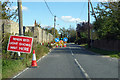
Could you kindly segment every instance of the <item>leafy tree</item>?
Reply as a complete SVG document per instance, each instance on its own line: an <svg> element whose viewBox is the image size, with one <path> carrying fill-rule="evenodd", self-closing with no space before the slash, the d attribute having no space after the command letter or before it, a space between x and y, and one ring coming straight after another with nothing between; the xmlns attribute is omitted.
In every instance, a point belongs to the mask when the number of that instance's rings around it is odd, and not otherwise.
<svg viewBox="0 0 120 80"><path fill-rule="evenodd" d="M74 42L76 38L76 33L75 28L74 30L71 26L67 29L63 28L65 27L61 28L60 28L59 32L60 32L61 35L62 33L62 38L67 37L69 42Z"/></svg>
<svg viewBox="0 0 120 80"><path fill-rule="evenodd" d="M2 9L0 9L0 13L1 15L0 19L12 19L12 20L17 18L18 15L17 11L19 10L17 9L12 9L10 8L12 4L12 2L9 2L9 0L5 2L0 1L0 5ZM17 19L17 20L18 20L19 19Z"/></svg>
<svg viewBox="0 0 120 80"><path fill-rule="evenodd" d="M120 13L120 6L119 8L120 4L120 0L119 2L111 2L103 3L99 3L95 9L96 9L95 12L97 15L97 21L96 21L93 23L95 31L97 32L98 38L99 39L120 39L120 22L119 24L120 20L119 22L120 18L120 15L119 17Z"/></svg>
<svg viewBox="0 0 120 80"><path fill-rule="evenodd" d="M68 30L63 27L62 29L61 27L59 31L62 35L62 37L67 37L67 34Z"/></svg>
<svg viewBox="0 0 120 80"><path fill-rule="evenodd" d="M70 32L69 38L70 40L70 42L74 42L76 39L76 30L72 28L71 28L69 32Z"/></svg>
<svg viewBox="0 0 120 80"><path fill-rule="evenodd" d="M17 17L18 15L17 11L18 9L13 10L15 9L12 10L10 7L12 6L12 2L8 2L10 1L8 0L5 2L0 1L0 19L3 19L3 22L1 26L2 26L2 40L0 40L2 44L2 53L4 53L3 55L3 59L5 55L9 55L10 54L5 54L5 53L9 53L11 52L7 52L7 45L9 38L10 35L12 35L8 33L4 33L4 22L5 24L4 19L13 20L15 20L15 18L17 22L18 21Z"/></svg>
<svg viewBox="0 0 120 80"><path fill-rule="evenodd" d="M54 35L54 28L48 28L50 29L47 28L43 29L47 31L47 33L52 33L50 34ZM59 30L55 29L55 38L59 37L58 31Z"/></svg>

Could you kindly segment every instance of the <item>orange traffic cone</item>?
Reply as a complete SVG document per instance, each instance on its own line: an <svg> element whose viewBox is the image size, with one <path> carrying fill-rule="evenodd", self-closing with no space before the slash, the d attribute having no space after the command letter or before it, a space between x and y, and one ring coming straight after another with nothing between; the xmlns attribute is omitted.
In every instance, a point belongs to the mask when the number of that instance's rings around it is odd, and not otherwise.
<svg viewBox="0 0 120 80"><path fill-rule="evenodd" d="M33 67L37 67L36 57L35 54L35 50L33 50L33 53L32 64L31 66Z"/></svg>
<svg viewBox="0 0 120 80"><path fill-rule="evenodd" d="M64 44L64 47L66 47L66 44Z"/></svg>
<svg viewBox="0 0 120 80"><path fill-rule="evenodd" d="M56 47L58 47L58 44L56 44Z"/></svg>
<svg viewBox="0 0 120 80"><path fill-rule="evenodd" d="M49 43L48 41L48 45L49 47Z"/></svg>
<svg viewBox="0 0 120 80"><path fill-rule="evenodd" d="M62 44L60 44L60 47L62 47Z"/></svg>

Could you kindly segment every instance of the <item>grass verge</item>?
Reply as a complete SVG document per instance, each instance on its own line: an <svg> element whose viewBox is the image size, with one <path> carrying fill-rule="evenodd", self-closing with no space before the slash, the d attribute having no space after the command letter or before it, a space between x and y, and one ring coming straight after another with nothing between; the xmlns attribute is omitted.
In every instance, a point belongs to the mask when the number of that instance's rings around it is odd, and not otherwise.
<svg viewBox="0 0 120 80"><path fill-rule="evenodd" d="M88 50L96 53L99 54L112 57L119 58L120 58L120 52L116 51L111 51L100 49L94 47L90 48L89 49L87 44L82 44L79 46L82 46Z"/></svg>
<svg viewBox="0 0 120 80"><path fill-rule="evenodd" d="M23 60L19 59L14 59L10 58L4 59L2 61L2 77L3 79L8 78L10 78L17 74L21 71L25 69L27 67L31 66L32 58L32 51L31 54L24 54L24 53L21 55L22 59ZM42 46L38 44L34 47L37 61L40 57L41 57L48 53L49 52L49 48L45 46ZM27 56L27 60L26 58Z"/></svg>
<svg viewBox="0 0 120 80"><path fill-rule="evenodd" d="M0 80L2 79L2 60L0 56Z"/></svg>

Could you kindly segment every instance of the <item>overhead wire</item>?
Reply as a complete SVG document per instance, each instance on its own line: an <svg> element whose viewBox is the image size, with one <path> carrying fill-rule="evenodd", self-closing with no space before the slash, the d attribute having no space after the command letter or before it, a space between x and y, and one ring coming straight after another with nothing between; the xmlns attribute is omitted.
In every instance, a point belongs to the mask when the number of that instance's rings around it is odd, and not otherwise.
<svg viewBox="0 0 120 80"><path fill-rule="evenodd" d="M49 11L52 16L55 16L52 12L46 1L47 0L44 0L45 3ZM69 22L68 22L62 19L57 16L56 16L58 19L66 23L71 23ZM85 6L85 2L84 5L82 9L84 8ZM82 10L81 11L80 13L82 13Z"/></svg>
<svg viewBox="0 0 120 80"><path fill-rule="evenodd" d="M50 8L45 0L44 1L48 9L52 16L55 16L50 9Z"/></svg>
<svg viewBox="0 0 120 80"><path fill-rule="evenodd" d="M52 16L55 16L52 12L46 1L44 0L45 3L49 11ZM58 19L66 23L70 23L62 19L57 16L56 16Z"/></svg>
<svg viewBox="0 0 120 80"><path fill-rule="evenodd" d="M86 4L86 3L85 1L80 12L80 16L82 16L83 15L85 11L83 9L85 8ZM83 11L83 12L82 13L82 11Z"/></svg>

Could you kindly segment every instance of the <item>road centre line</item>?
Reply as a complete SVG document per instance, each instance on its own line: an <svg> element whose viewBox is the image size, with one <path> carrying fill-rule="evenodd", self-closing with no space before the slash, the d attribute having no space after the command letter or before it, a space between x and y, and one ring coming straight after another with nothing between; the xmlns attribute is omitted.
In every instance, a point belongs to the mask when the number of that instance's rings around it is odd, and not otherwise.
<svg viewBox="0 0 120 80"><path fill-rule="evenodd" d="M89 76L85 71L77 60L78 59L74 59L74 60L83 73L84 75L87 79L87 80L91 80ZM71 49L72 48L70 48L72 55L74 55Z"/></svg>
<svg viewBox="0 0 120 80"><path fill-rule="evenodd" d="M70 47L69 48L71 51L73 57L74 55Z"/></svg>
<svg viewBox="0 0 120 80"><path fill-rule="evenodd" d="M71 50L72 55L74 55L72 51Z"/></svg>
<svg viewBox="0 0 120 80"><path fill-rule="evenodd" d="M89 76L82 67L77 60L78 59L74 59L74 60L77 64L80 69L81 69L85 76L88 80L91 80Z"/></svg>

